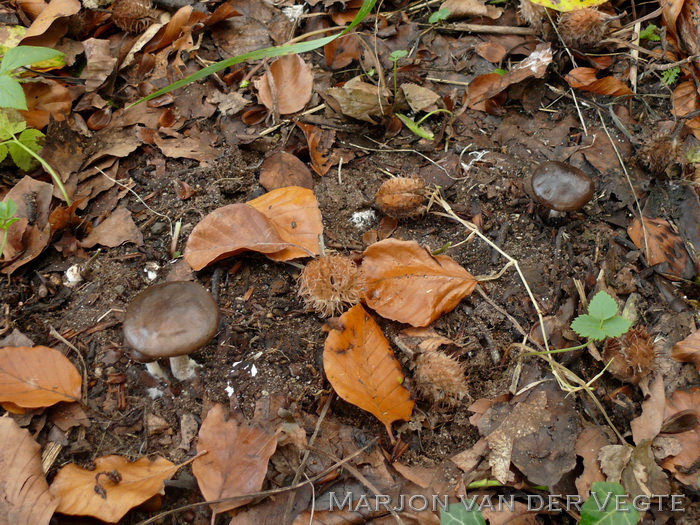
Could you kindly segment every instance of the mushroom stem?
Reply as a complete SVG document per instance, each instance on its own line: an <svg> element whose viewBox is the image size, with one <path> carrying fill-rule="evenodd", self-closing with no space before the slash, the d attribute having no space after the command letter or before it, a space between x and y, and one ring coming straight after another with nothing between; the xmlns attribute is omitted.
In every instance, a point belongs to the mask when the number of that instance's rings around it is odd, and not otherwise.
<svg viewBox="0 0 700 525"><path fill-rule="evenodd" d="M180 381L190 380L196 376L196 369L202 366L194 361L187 355L180 355L182 356L171 357L170 360L171 371L173 376Z"/></svg>
<svg viewBox="0 0 700 525"><path fill-rule="evenodd" d="M165 380L167 381L167 374L159 364L156 360L152 362L146 363L146 367L148 372L154 377L158 379Z"/></svg>

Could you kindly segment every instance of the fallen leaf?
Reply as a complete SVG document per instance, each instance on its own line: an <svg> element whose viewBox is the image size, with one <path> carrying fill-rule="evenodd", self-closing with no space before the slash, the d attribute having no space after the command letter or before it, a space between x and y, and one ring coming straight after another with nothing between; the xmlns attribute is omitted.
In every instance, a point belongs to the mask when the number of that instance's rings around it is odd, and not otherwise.
<svg viewBox="0 0 700 525"><path fill-rule="evenodd" d="M357 35L349 34L335 39L324 46L324 55L327 66L333 70L341 69L350 65L353 61L360 59L361 47Z"/></svg>
<svg viewBox="0 0 700 525"><path fill-rule="evenodd" d="M260 184L268 191L288 186L296 186L311 189L313 189L313 178L311 172L304 163L295 156L283 151L279 151L272 154L265 159L260 168Z"/></svg>
<svg viewBox="0 0 700 525"><path fill-rule="evenodd" d="M0 401L13 403L19 407L28 408L33 408L50 406L62 401L67 402L79 401L81 394L82 377L80 373L67 357L57 350L42 346L34 347L5 347L0 349Z"/></svg>
<svg viewBox="0 0 700 525"><path fill-rule="evenodd" d="M51 118L58 121L63 121L70 115L72 104L70 93L66 87L55 81L48 79L44 79L40 81L23 83L22 87L25 93L28 110L19 111L25 119L28 127L43 129L48 125Z"/></svg>
<svg viewBox="0 0 700 525"><path fill-rule="evenodd" d="M648 399L642 402L642 413L630 422L634 442L638 445L645 441L654 439L659 433L662 427L664 410L666 401L664 389L664 382L661 374L657 374L651 382L649 395Z"/></svg>
<svg viewBox="0 0 700 525"><path fill-rule="evenodd" d="M217 105L217 108L222 115L233 115L238 113L246 106L250 104L250 101L241 94L236 91L233 91L229 93L223 93L219 91L215 91L212 95L207 96L206 100L211 103Z"/></svg>
<svg viewBox="0 0 700 525"><path fill-rule="evenodd" d="M645 229L643 228L641 219L636 216L628 228L628 233L635 245L645 256L649 266L663 265L658 271L665 277L672 280L691 279L695 273L693 263L690 258L682 240L666 219L643 217Z"/></svg>
<svg viewBox="0 0 700 525"><path fill-rule="evenodd" d="M85 87L88 93L97 90L107 79L112 73L117 63L117 58L112 56L112 52L110 48L110 41L93 38L82 41L87 62L81 73L80 78L85 80Z"/></svg>
<svg viewBox="0 0 700 525"><path fill-rule="evenodd" d="M606 481L606 478L601 469L600 463L598 459L598 454L601 448L608 445L608 439L599 427L587 423L578 438L575 447L577 455L582 458L583 467L583 471L575 482L578 494L584 500L589 499L591 486L595 482Z"/></svg>
<svg viewBox="0 0 700 525"><path fill-rule="evenodd" d="M335 141L336 131L322 129L305 123L297 122L297 126L304 132L307 142L311 159L312 167L317 174L321 176L325 175L333 165L340 161L335 155L332 148Z"/></svg>
<svg viewBox="0 0 700 525"><path fill-rule="evenodd" d="M446 0L440 5L440 10L444 9L449 11L448 20L452 20L483 16L493 19L499 18L503 14L503 9L491 5L487 5L485 0Z"/></svg>
<svg viewBox="0 0 700 525"><path fill-rule="evenodd" d="M331 329L325 342L323 359L326 376L336 392L342 399L371 413L385 425L390 436L392 436L391 424L398 420L410 420L414 405L409 392L403 385L405 377L401 368L379 326L359 303L341 316L338 321L341 329Z"/></svg>
<svg viewBox="0 0 700 525"><path fill-rule="evenodd" d="M479 56L492 63L497 64L501 62L506 57L508 53L505 47L500 44L492 42L481 42L476 47L476 51Z"/></svg>
<svg viewBox="0 0 700 525"><path fill-rule="evenodd" d="M378 123L371 117L380 117L391 113L391 106L389 103L390 91L377 85L362 82L362 77L355 77L350 80L341 88L330 88L326 92L337 101L343 114L373 124Z"/></svg>
<svg viewBox="0 0 700 525"><path fill-rule="evenodd" d="M262 487L267 471L268 461L277 448L277 436L257 426L239 423L232 417L226 421L222 404L216 404L209 411L201 426L197 447L199 452L208 452L194 460L192 470L203 496L207 501L245 495L259 491ZM250 502L253 498L213 504L211 506L215 514L237 508Z"/></svg>
<svg viewBox="0 0 700 525"><path fill-rule="evenodd" d="M59 502L52 497L42 469L41 447L32 439L31 435L26 429L22 429L14 420L3 416L0 420L0 470L3 480L0 486L0 514L3 523L15 525L48 525Z"/></svg>
<svg viewBox="0 0 700 525"><path fill-rule="evenodd" d="M133 221L131 212L127 209L120 206L108 217L90 232L90 234L79 244L84 248L91 248L98 244L108 247L115 247L127 242L131 242L140 247L143 243L143 236L141 232Z"/></svg>
<svg viewBox="0 0 700 525"><path fill-rule="evenodd" d="M426 111L438 101L440 100L441 96L431 90L424 87L409 83L405 83L400 86L400 90L411 109L415 112Z"/></svg>
<svg viewBox="0 0 700 525"><path fill-rule="evenodd" d="M442 345L454 345L454 341L441 335L431 328L407 328L397 335L394 339L395 344L410 357L414 357L420 353L437 351Z"/></svg>
<svg viewBox="0 0 700 525"><path fill-rule="evenodd" d="M58 20L77 14L81 8L81 3L77 0L51 0L48 5L42 10L27 30L22 41L22 45L30 45L51 47L67 31L67 20L61 20L63 23L61 28L57 27L55 31L49 32L50 27Z"/></svg>
<svg viewBox="0 0 700 525"><path fill-rule="evenodd" d="M56 512L70 515L91 516L109 523L119 522L128 511L155 496L165 492L164 481L170 479L180 467L163 458L158 457L154 460L144 457L132 462L125 457L116 455L107 455L94 460L95 468L91 470L85 469L73 464L66 465L59 471L50 487L52 495L61 499Z"/></svg>
<svg viewBox="0 0 700 525"><path fill-rule="evenodd" d="M695 332L683 340L675 344L672 349L671 356L674 360L681 362L690 362L695 363L696 368L700 371L700 330L696 330Z"/></svg>
<svg viewBox="0 0 700 525"><path fill-rule="evenodd" d="M661 466L673 473L674 477L683 483L691 487L698 487L698 459L700 455L700 387L696 387L686 391L675 391L666 401L664 420L668 420L678 413L690 410L696 411L695 425L688 431L673 434L674 438L680 442L682 449L681 453L663 460Z"/></svg>
<svg viewBox="0 0 700 525"><path fill-rule="evenodd" d="M572 70L564 77L567 83L572 87L597 94L615 96L632 95L633 93L629 86L617 78L610 76L601 78L597 78L598 69L592 68L580 67Z"/></svg>
<svg viewBox="0 0 700 525"><path fill-rule="evenodd" d="M677 117L683 117L700 108L700 98L694 82L692 80L679 83L674 90L671 96L672 108L672 114ZM695 117L684 122L686 126L691 129L695 137L700 139L700 117Z"/></svg>
<svg viewBox="0 0 700 525"><path fill-rule="evenodd" d="M467 106L472 109L492 113L496 107L505 102L505 96L500 89L502 76L497 73L488 73L474 78L469 85ZM494 98L498 96L498 99Z"/></svg>
<svg viewBox="0 0 700 525"><path fill-rule="evenodd" d="M156 134L153 142L158 146L165 156L172 158L187 158L196 160L204 165L216 159L219 155L219 150L211 145L206 143L198 137L182 137L165 139Z"/></svg>
<svg viewBox="0 0 700 525"><path fill-rule="evenodd" d="M309 65L297 54L283 56L271 63L267 72L258 80L254 82L260 101L269 109L283 115L295 113L303 109L310 100L313 92L313 74Z"/></svg>
<svg viewBox="0 0 700 525"><path fill-rule="evenodd" d="M463 298L471 294L478 283L471 274L449 257L444 255L434 256L427 250L414 241L402 241L394 239L386 239L368 247L363 254L362 268L366 281L364 302L381 316L417 327L427 326L444 314L455 308Z"/></svg>

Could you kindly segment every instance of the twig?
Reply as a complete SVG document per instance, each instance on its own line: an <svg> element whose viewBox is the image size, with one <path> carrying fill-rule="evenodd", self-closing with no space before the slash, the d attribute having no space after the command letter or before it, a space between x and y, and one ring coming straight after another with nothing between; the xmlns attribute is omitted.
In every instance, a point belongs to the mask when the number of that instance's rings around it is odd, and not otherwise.
<svg viewBox="0 0 700 525"><path fill-rule="evenodd" d="M531 36L536 35L539 33L532 28L511 26L491 26L479 24L463 23L457 23L457 24L434 26L436 30L442 30L488 34L520 35L525 36ZM420 26L431 26L431 24L417 24Z"/></svg>

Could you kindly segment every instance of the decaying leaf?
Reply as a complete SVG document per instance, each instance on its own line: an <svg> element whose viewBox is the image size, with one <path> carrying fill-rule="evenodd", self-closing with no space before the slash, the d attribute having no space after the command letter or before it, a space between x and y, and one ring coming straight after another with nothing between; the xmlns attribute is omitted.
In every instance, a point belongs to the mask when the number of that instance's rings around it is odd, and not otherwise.
<svg viewBox="0 0 700 525"><path fill-rule="evenodd" d="M632 95L633 93L629 86L620 80L612 76L597 78L598 70L594 68L579 67L572 70L565 76L565 79L571 87L601 95L621 96L626 95Z"/></svg>
<svg viewBox="0 0 700 525"><path fill-rule="evenodd" d="M327 66L334 70L341 69L351 64L353 60L359 59L361 50L360 44L357 35L349 34L335 39L324 47L324 54Z"/></svg>
<svg viewBox="0 0 700 525"><path fill-rule="evenodd" d="M700 330L696 330L695 332L673 346L671 357L676 360L682 362L691 362L695 364L697 369L700 371Z"/></svg>
<svg viewBox="0 0 700 525"><path fill-rule="evenodd" d="M667 476L656 462L651 450L651 441L646 440L633 448L623 445L608 445L601 448L599 455L601 467L609 482L620 482L624 486L626 493L633 497L642 495L661 494L669 493L670 487Z"/></svg>
<svg viewBox="0 0 700 525"><path fill-rule="evenodd" d="M39 11L39 15L33 22L25 34L22 43L24 45L50 46L56 43L60 37L64 34L67 29L67 17L78 13L81 8L81 3L77 0L51 0L45 8ZM61 27L56 27L55 30L49 31L56 22L62 22Z"/></svg>
<svg viewBox="0 0 700 525"><path fill-rule="evenodd" d="M700 455L700 408L700 386L684 391L675 391L666 401L666 407L664 417L666 422L675 415L686 410L693 410L696 416L694 425L687 431L673 434L674 438L680 442L682 450L679 454L667 458L662 461L661 466L673 473L674 477L688 486L697 487L699 473L698 468L698 459Z"/></svg>
<svg viewBox="0 0 700 525"><path fill-rule="evenodd" d="M355 77L350 80L341 88L331 88L326 91L339 103L342 113L348 116L374 124L378 123L371 117L380 117L391 113L391 106L389 103L390 92L386 89L376 85L362 82L361 77Z"/></svg>
<svg viewBox="0 0 700 525"><path fill-rule="evenodd" d="M303 162L297 157L284 151L279 151L267 157L261 166L260 171L260 184L269 191L288 186L296 186L311 189L313 189L313 178L311 172Z"/></svg>
<svg viewBox="0 0 700 525"><path fill-rule="evenodd" d="M31 435L26 429L22 429L13 419L3 416L0 420L0 469L3 481L0 485L0 516L3 523L15 525L48 525L59 502L51 494L42 469L41 454L41 447L32 439Z"/></svg>
<svg viewBox="0 0 700 525"><path fill-rule="evenodd" d="M332 148L335 141L335 131L331 130L325 130L305 123L297 122L297 126L304 132L307 141L313 169L318 174L322 176L326 174L330 169L338 160L333 152Z"/></svg>
<svg viewBox="0 0 700 525"><path fill-rule="evenodd" d="M434 105L441 98L438 94L431 90L415 84L405 83L400 86L400 94L402 94L406 102L414 112L424 111L428 111L430 107Z"/></svg>
<svg viewBox="0 0 700 525"><path fill-rule="evenodd" d="M634 219L628 229L628 233L637 248L643 252L650 266L664 264L658 272L671 280L690 279L695 274L693 264L690 258L681 238L666 219L644 217L644 229L639 218Z"/></svg>
<svg viewBox="0 0 700 525"><path fill-rule="evenodd" d="M259 80L255 81L255 86L258 90L259 100L269 109L283 115L294 113L302 110L311 99L313 88L313 74L309 65L297 54L280 57L270 64L269 69Z"/></svg>
<svg viewBox="0 0 700 525"><path fill-rule="evenodd" d="M67 357L57 350L42 346L34 347L5 347L0 349L0 401L12 403L20 407L31 408L50 406L62 401L71 402L80 400L82 379L80 373Z"/></svg>
<svg viewBox="0 0 700 525"><path fill-rule="evenodd" d="M583 466L583 471L575 482L578 493L584 500L588 499L593 482L606 481L606 478L601 469L600 463L598 459L598 454L601 448L608 445L608 440L604 433L596 426L589 424L584 427L575 444L576 454L582 458Z"/></svg>
<svg viewBox="0 0 700 525"><path fill-rule="evenodd" d="M449 11L448 20L453 20L483 16L493 19L499 18L503 12L503 9L492 5L487 5L485 0L445 0L440 7L441 10L445 9Z"/></svg>
<svg viewBox="0 0 700 525"><path fill-rule="evenodd" d="M379 326L358 303L339 318L340 329L332 329L326 339L323 357L325 373L337 394L345 400L373 414L385 425L391 437L391 424L398 420L410 420L414 405L410 397L410 392L403 386L404 374Z"/></svg>
<svg viewBox="0 0 700 525"><path fill-rule="evenodd" d="M477 284L476 280L471 274L449 257L444 255L434 256L427 250L414 241L403 241L392 239L386 239L370 246L364 252L362 266L366 281L364 302L383 317L419 327L426 326L456 307L462 299L472 293Z"/></svg>
<svg viewBox="0 0 700 525"><path fill-rule="evenodd" d="M158 457L154 460L144 457L132 462L125 457L116 455L107 455L94 460L95 467L92 471L73 464L66 465L57 474L51 486L51 494L61 500L56 511L64 514L95 517L109 523L117 523L131 509L139 505L157 494L164 494L165 488L164 481L170 479L180 467L163 458Z"/></svg>
<svg viewBox="0 0 700 525"><path fill-rule="evenodd" d="M673 105L672 114L677 117L683 117L700 108L700 96L694 82L691 80L689 81L681 82L674 90L671 97L672 107ZM692 130L695 137L700 139L700 117L697 116L693 118L685 121L685 125ZM672 2L677 5L684 3L682 2Z"/></svg>
<svg viewBox="0 0 700 525"><path fill-rule="evenodd" d="M131 212L124 207L118 207L114 212L101 223L91 231L89 235L81 242L81 246L85 248L90 248L98 244L108 247L116 247L126 242L130 242L139 246L143 244L143 235L132 219Z"/></svg>
<svg viewBox="0 0 700 525"><path fill-rule="evenodd" d="M194 460L192 468L202 494L207 501L249 494L260 490L266 475L268 463L277 446L277 436L256 426L239 423L232 417L226 421L223 405L217 404L212 407L203 422L199 433L198 450L208 452ZM211 506L215 513L224 512L249 503L253 499L241 499L235 501L213 504Z"/></svg>

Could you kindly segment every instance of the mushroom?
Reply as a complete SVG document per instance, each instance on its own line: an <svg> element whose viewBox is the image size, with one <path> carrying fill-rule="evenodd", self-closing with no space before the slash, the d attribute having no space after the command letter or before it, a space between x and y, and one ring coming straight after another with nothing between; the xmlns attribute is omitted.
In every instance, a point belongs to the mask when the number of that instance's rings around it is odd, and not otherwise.
<svg viewBox="0 0 700 525"><path fill-rule="evenodd" d="M188 355L206 345L214 336L218 330L219 320L219 309L212 295L200 284L187 281L171 281L151 286L138 294L128 306L123 324L125 340L132 349L132 357L137 361L146 363L150 374L163 379L166 375L155 360L166 357L170 358L172 375L179 380L187 380L195 376L196 367L201 366L190 359Z"/></svg>
<svg viewBox="0 0 700 525"><path fill-rule="evenodd" d="M580 209L590 201L594 194L594 184L592 179L581 170L566 163L554 161L549 161L540 164L534 171L531 182L533 196L539 203L551 210L550 217L563 217L565 212L576 211Z"/></svg>

